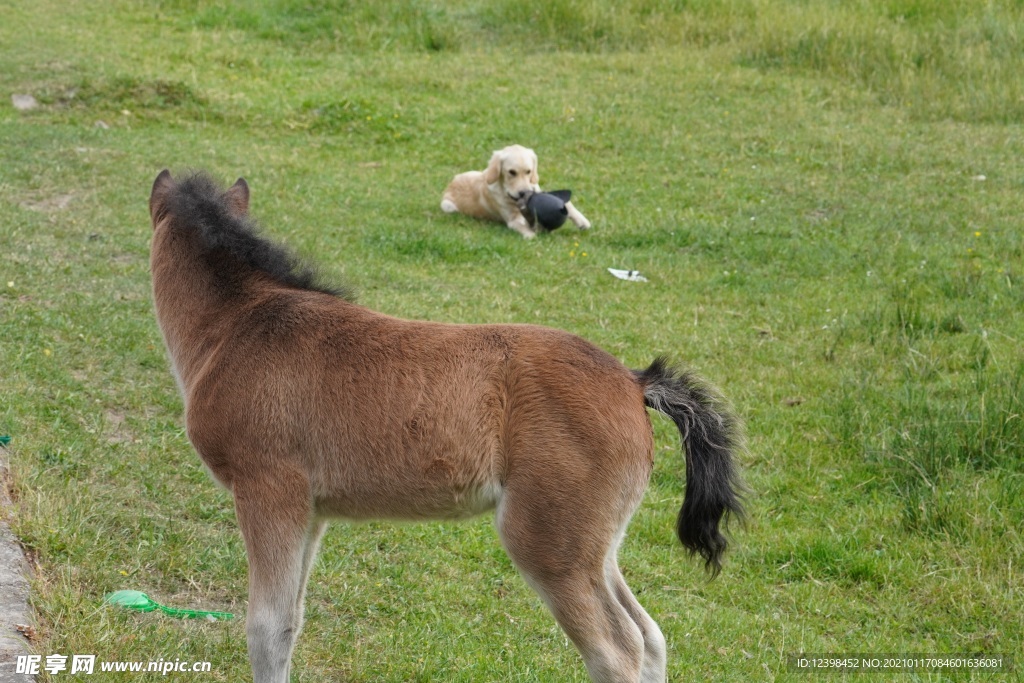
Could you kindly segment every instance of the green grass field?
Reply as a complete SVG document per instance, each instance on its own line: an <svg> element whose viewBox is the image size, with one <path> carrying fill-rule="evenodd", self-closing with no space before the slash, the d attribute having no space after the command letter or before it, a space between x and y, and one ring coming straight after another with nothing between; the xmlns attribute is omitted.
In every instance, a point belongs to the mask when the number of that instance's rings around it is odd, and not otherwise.
<svg viewBox="0 0 1024 683"><path fill-rule="evenodd" d="M252 210L268 232L319 262L326 277L353 286L362 304L397 316L461 322L533 322L567 329L599 344L635 368L665 353L717 383L746 422L750 523L732 529L734 545L720 578L710 582L673 538L684 478L675 427L655 416L657 469L620 556L625 576L669 640L669 680L757 681L833 678L787 671L787 655L799 653L1003 653L1017 658L1015 672L906 673L904 681L1020 680L1024 660L1024 255L1024 6L1013 0L629 0L300 1L128 0L94 3L13 0L0 10L0 432L11 436L8 521L35 563L32 597L40 654L95 654L101 660L209 660L213 671L193 680L239 681L249 677L243 620L195 623L104 608L105 593L132 587L174 606L246 612L246 562L229 495L211 482L184 436L181 406L151 309L148 192L160 169L206 168L225 183L244 175L252 189ZM306 627L295 651L293 681L585 681L582 661L504 555L488 517L467 523L334 525L309 583ZM537 149L545 188L568 188L595 228L583 234L568 227L528 242L506 228L439 212L440 192L454 173L484 166L492 151L514 141ZM606 267L639 269L648 283L616 281ZM32 94L40 106L16 111L11 94Z"/></svg>

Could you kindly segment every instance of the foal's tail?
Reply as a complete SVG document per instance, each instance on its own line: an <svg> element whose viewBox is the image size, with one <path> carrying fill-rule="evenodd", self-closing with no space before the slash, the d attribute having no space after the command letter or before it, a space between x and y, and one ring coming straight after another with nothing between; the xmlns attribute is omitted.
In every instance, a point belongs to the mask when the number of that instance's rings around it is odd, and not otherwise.
<svg viewBox="0 0 1024 683"><path fill-rule="evenodd" d="M740 428L736 418L725 409L714 391L693 374L672 370L660 356L645 370L633 370L634 375L642 388L646 405L672 419L681 433L686 463L686 484L684 501L677 520L677 533L681 542L692 554L699 553L705 561L705 566L714 576L719 572L727 541L718 528L722 518L732 514L742 518L741 495L743 488L733 459L741 446Z"/></svg>

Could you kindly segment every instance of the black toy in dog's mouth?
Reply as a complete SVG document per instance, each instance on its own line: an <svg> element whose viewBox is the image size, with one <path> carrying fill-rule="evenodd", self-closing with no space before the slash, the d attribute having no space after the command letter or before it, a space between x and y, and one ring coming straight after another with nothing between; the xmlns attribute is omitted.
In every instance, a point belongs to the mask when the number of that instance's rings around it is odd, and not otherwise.
<svg viewBox="0 0 1024 683"><path fill-rule="evenodd" d="M571 190L559 190L558 191L533 193L526 200L523 212L531 226L539 225L548 230L553 230L562 226L568 218L568 210L565 204L571 200Z"/></svg>

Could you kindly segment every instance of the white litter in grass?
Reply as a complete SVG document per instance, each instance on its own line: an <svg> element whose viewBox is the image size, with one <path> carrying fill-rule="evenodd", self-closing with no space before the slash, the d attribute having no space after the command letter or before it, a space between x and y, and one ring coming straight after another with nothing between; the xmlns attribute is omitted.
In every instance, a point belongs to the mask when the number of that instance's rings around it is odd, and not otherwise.
<svg viewBox="0 0 1024 683"><path fill-rule="evenodd" d="M636 282L648 282L647 278L641 275L639 271L631 270L623 270L608 268L607 270L614 276L619 279Z"/></svg>

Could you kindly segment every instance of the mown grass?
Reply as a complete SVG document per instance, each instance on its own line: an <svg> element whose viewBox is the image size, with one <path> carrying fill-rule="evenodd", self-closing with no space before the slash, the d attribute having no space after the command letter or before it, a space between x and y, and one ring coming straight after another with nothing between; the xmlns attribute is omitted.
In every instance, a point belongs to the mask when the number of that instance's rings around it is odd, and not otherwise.
<svg viewBox="0 0 1024 683"><path fill-rule="evenodd" d="M28 113L0 107L0 240L5 250L0 272L0 433L11 435L9 485L17 504L6 516L38 567L32 598L40 634L36 652L98 654L102 660L209 659L212 681L247 678L243 623L190 623L102 608L106 591L136 587L169 604L245 612L245 561L229 497L210 482L182 433L180 404L152 315L148 274L148 190L160 168L206 167L225 181L244 175L253 189L253 210L269 232L317 259L328 277L354 285L362 303L395 315L439 320L534 322L562 327L596 341L636 368L667 352L718 383L747 421L751 524L739 531L724 573L710 584L670 536L683 485L676 433L666 421L654 418L658 452L654 481L621 555L627 578L670 641L670 679L787 680L787 652L1022 653L1024 311L1023 276L1020 3L865 0L848 3L751 0L374 3L266 1L240 8L224 2L126 0L103 5L14 2L0 23L0 94L32 93L41 105ZM334 526L311 582L294 680L586 680L577 656L503 554L487 518L464 524ZM539 150L545 186L571 188L594 231L561 230L528 243L506 229L439 212L439 193L454 172L482 166L491 151L515 140ZM639 268L651 282L623 283L605 273L605 267ZM976 673L908 674L907 680L972 680Z"/></svg>

